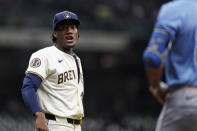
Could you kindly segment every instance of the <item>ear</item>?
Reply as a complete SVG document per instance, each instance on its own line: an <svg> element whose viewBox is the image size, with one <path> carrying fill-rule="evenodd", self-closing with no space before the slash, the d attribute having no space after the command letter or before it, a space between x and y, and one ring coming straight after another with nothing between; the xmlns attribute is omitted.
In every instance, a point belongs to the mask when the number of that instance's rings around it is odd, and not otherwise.
<svg viewBox="0 0 197 131"><path fill-rule="evenodd" d="M77 41L79 38L79 34L77 34L76 39Z"/></svg>
<svg viewBox="0 0 197 131"><path fill-rule="evenodd" d="M56 39L57 35L57 32L55 31L54 30L53 35Z"/></svg>

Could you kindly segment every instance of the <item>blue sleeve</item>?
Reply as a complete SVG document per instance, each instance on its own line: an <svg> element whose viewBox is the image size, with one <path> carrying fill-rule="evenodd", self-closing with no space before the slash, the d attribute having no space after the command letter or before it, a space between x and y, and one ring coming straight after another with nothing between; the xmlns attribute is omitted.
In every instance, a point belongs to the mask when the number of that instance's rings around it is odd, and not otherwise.
<svg viewBox="0 0 197 131"><path fill-rule="evenodd" d="M34 113L39 111L40 112L42 111L38 103L37 97L36 94L37 89L39 88L42 81L41 78L36 75L29 73L27 74L26 74L24 79L23 84L21 91L23 100L26 106L31 110L32 114L34 114Z"/></svg>
<svg viewBox="0 0 197 131"><path fill-rule="evenodd" d="M166 54L168 44L169 40L169 37L168 32L164 31L166 30L159 29L155 29L148 44L148 46L144 52L143 55L143 61L146 66L156 68L160 67L160 66L164 60L164 58Z"/></svg>
<svg viewBox="0 0 197 131"><path fill-rule="evenodd" d="M171 40L175 40L176 36L176 33L178 29L182 27L183 22L182 22L185 12L183 11L179 11L185 8L181 6L183 5L177 3L177 1L173 1L163 5L160 9L155 26L155 28L158 28L163 29L167 31L168 31L169 35Z"/></svg>

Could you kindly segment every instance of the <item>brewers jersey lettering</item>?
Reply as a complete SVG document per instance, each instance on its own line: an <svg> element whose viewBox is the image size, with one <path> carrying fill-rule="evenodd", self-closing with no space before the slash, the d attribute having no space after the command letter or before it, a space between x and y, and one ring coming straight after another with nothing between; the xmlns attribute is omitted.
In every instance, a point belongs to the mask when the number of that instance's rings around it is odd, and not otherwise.
<svg viewBox="0 0 197 131"><path fill-rule="evenodd" d="M83 103L82 102L84 90L83 77L83 75L81 63L79 57L74 57L58 49L54 46L50 46L52 47L47 47L36 52L32 54L29 64L28 68L25 73L32 73L38 75L42 80L42 82L40 88L38 88L37 93L37 97L41 108L44 113L49 113L61 117L82 118L84 115Z"/></svg>

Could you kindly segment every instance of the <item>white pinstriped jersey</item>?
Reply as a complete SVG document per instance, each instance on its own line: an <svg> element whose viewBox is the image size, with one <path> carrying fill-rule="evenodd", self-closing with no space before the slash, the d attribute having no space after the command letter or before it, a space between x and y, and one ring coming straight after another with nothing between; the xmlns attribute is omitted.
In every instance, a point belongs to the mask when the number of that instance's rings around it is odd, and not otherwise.
<svg viewBox="0 0 197 131"><path fill-rule="evenodd" d="M75 57L77 58L77 63L75 59L73 56L63 52L55 47L56 46L51 46L40 50L32 54L29 64L28 69L27 68L26 73L32 73L38 75L42 80L41 86L38 88L37 92L37 96L40 106L44 113L49 113L62 117L80 118L84 116L84 111L82 102L84 90L83 75L81 63L79 57ZM78 66L79 68L77 70L77 64L78 62Z"/></svg>

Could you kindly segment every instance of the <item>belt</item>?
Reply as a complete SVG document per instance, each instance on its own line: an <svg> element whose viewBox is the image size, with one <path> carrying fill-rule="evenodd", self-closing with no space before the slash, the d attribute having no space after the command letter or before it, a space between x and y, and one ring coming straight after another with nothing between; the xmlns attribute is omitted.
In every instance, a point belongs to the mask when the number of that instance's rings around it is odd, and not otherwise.
<svg viewBox="0 0 197 131"><path fill-rule="evenodd" d="M170 88L166 91L169 93L171 93L178 89L182 88L180 87L174 87ZM186 86L186 88L191 89L197 89L197 86Z"/></svg>
<svg viewBox="0 0 197 131"><path fill-rule="evenodd" d="M66 119L68 123L78 125L82 123L82 120L80 120L69 118L64 118ZM56 116L54 115L45 113L45 115L46 119L51 120L57 121L56 120Z"/></svg>
<svg viewBox="0 0 197 131"><path fill-rule="evenodd" d="M197 86L188 86L185 88L193 89L197 89Z"/></svg>

